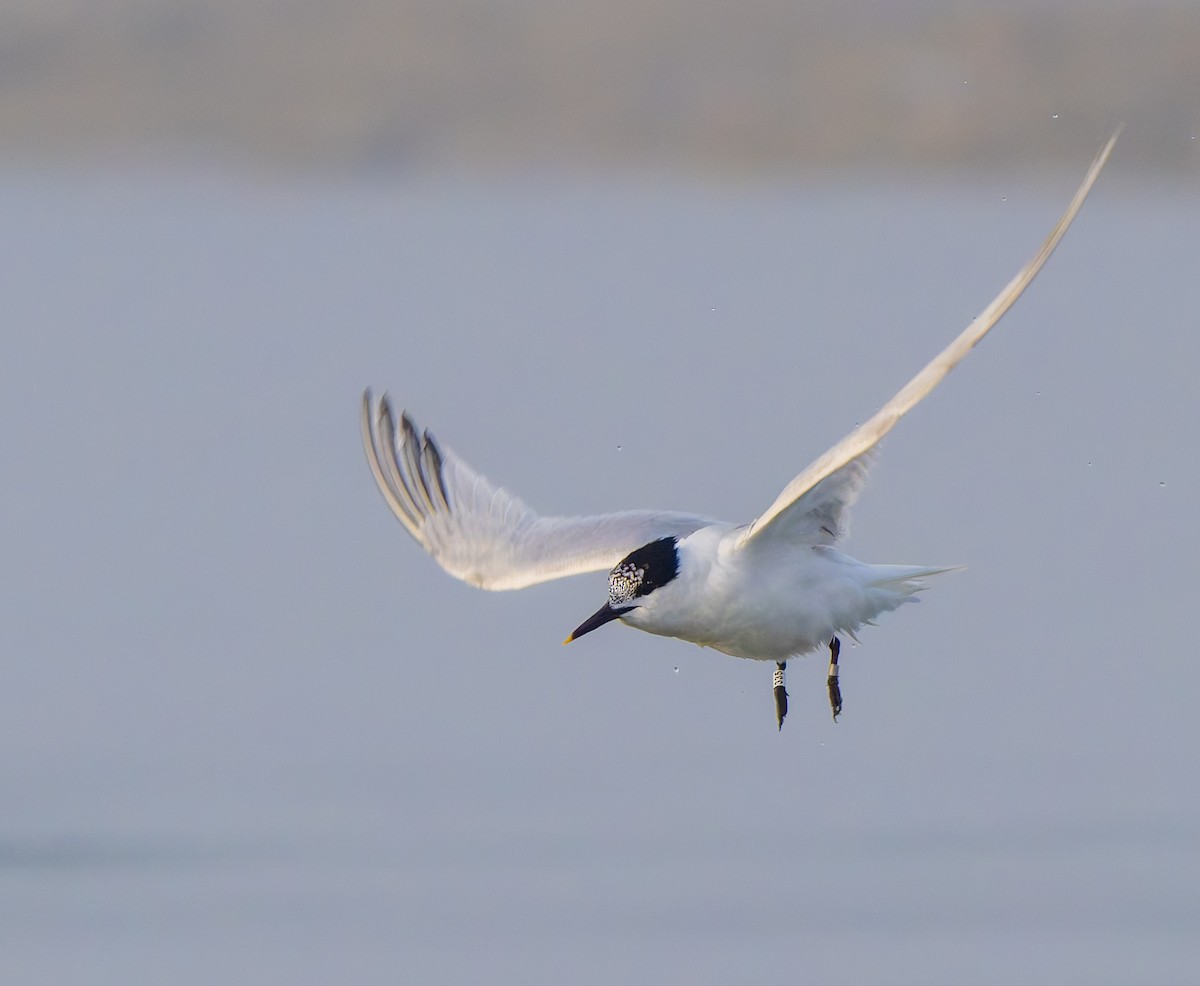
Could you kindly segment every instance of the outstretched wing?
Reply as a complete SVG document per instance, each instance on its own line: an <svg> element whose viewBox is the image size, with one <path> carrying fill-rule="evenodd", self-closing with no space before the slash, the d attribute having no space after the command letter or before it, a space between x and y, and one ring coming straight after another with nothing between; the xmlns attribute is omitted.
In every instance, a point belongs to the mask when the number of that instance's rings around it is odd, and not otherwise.
<svg viewBox="0 0 1200 986"><path fill-rule="evenodd" d="M587 517L541 517L516 497L487 480L447 448L440 446L427 431L421 437L406 414L401 415L398 427L387 395L374 407L369 389L364 393L361 416L364 449L377 484L388 505L414 539L450 574L480 588L495 590L515 589L566 576L611 568L634 549L664 536L684 536L712 522L706 518L674 512L634 511Z"/></svg>
<svg viewBox="0 0 1200 986"><path fill-rule="evenodd" d="M1061 218L1033 257L971 324L869 419L798 474L779 495L773 504L742 533L739 543L742 547L769 532L772 538L828 544L841 532L847 511L864 485L873 449L904 415L929 394L1008 311L1045 264L1076 216L1110 154L1119 134L1119 128L1099 153Z"/></svg>

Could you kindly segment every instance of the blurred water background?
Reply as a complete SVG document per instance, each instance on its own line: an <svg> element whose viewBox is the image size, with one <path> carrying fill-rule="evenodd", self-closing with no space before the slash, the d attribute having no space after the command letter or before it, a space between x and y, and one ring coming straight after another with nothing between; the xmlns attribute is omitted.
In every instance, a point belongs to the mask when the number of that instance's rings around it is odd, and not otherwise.
<svg viewBox="0 0 1200 986"><path fill-rule="evenodd" d="M1194 289L1200 258L1200 9L1166 2L967 4L454 3L3 0L0 4L0 278L4 300L0 448L0 982L23 983L1192 983L1200 966L1200 792L1194 778L1200 677L1194 641L1199 340ZM766 668L613 626L564 650L558 643L603 597L601 574L511 594L484 594L449 579L408 540L375 491L358 443L357 404L364 385L385 389L468 460L548 513L663 506L749 520L806 463L873 410L983 306L1035 249L1117 121L1127 125L1113 160L1056 257L995 334L891 436L855 516L849 551L869 561L967 564L843 653L843 720L829 721L821 659L791 665L792 716L776 733Z"/></svg>

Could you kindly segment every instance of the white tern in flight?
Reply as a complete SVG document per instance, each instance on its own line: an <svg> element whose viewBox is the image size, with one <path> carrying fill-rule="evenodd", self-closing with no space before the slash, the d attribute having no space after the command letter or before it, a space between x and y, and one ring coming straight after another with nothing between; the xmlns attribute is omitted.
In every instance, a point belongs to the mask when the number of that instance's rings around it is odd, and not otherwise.
<svg viewBox="0 0 1200 986"><path fill-rule="evenodd" d="M379 491L406 530L449 574L484 589L509 590L584 572L610 569L606 602L566 638L566 644L614 620L653 634L679 638L738 657L777 663L772 682L779 728L788 709L784 677L787 660L825 646L831 651L827 686L835 720L842 707L838 678L839 634L853 638L856 630L913 598L927 577L949 570L945 567L865 564L837 549L851 507L864 485L875 448L901 417L927 396L1004 315L1039 272L1075 218L1116 143L1114 133L1095 160L1064 213L1037 252L979 315L874 415L801 471L754 521L739 525L679 512L631 511L584 517L541 516L516 497L487 479L402 413L398 422L387 395L375 405L369 390L363 396L361 424L364 448Z"/></svg>

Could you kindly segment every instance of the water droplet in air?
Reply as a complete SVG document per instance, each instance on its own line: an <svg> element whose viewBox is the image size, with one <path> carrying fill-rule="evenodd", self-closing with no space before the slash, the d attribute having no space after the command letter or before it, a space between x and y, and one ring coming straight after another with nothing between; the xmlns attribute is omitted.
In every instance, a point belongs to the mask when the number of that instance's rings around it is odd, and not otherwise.
<svg viewBox="0 0 1200 986"><path fill-rule="evenodd" d="M1006 202L1007 200L1007 196L1002 196L1002 202Z"/></svg>
<svg viewBox="0 0 1200 986"><path fill-rule="evenodd" d="M1059 118L1059 114L1055 113L1056 114L1052 114L1052 119L1058 120L1057 119Z"/></svg>
<svg viewBox="0 0 1200 986"><path fill-rule="evenodd" d="M675 666L673 670L674 670L674 673L678 674L680 669L679 668L678 666Z"/></svg>
<svg viewBox="0 0 1200 986"><path fill-rule="evenodd" d="M622 451L622 446L623 445L619 444L616 446L616 450L618 451Z"/></svg>
<svg viewBox="0 0 1200 986"><path fill-rule="evenodd" d="M1164 481L1160 481L1159 484L1158 484L1160 488L1165 488L1166 485Z"/></svg>

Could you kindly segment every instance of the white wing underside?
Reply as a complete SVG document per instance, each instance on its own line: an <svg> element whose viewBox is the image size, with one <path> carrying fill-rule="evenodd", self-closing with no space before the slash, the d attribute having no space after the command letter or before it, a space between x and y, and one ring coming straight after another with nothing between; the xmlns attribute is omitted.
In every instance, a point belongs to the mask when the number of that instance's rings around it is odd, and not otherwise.
<svg viewBox="0 0 1200 986"><path fill-rule="evenodd" d="M369 391L364 394L361 421L364 447L378 487L399 521L448 573L471 584L492 590L515 589L566 576L611 568L634 549L664 536L682 537L715 522L702 516L671 512L635 511L588 517L541 517L516 497L486 479L427 432L421 437L406 414L400 417L399 428L386 394L375 409ZM763 514L736 534L739 546L769 543L833 544L844 531L847 513L865 484L875 447L903 416L929 394L1006 313L1045 264L1077 214L1111 152L1118 135L1114 133L1094 161L1068 207L1035 255L972 323L875 414L798 474Z"/></svg>
<svg viewBox="0 0 1200 986"><path fill-rule="evenodd" d="M401 415L399 430L386 394L374 410L369 391L364 394L361 419L364 447L377 484L392 510L411 535L450 574L473 585L490 590L516 589L553 579L593 571L608 570L637 547L662 537L681 537L713 522L708 518L672 512L634 511L587 517L542 517L513 495L484 478L450 450L439 445L427 431L420 437L407 415Z"/></svg>
<svg viewBox="0 0 1200 986"><path fill-rule="evenodd" d="M998 322L1038 274L1075 218L1109 156L1120 132L1116 131L1097 156L1067 208L1035 255L966 329L920 371L874 415L804 469L785 488L767 510L741 532L740 544L744 546L766 536L792 542L831 543L844 530L846 514L865 483L874 448L905 414L925 398Z"/></svg>

